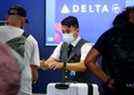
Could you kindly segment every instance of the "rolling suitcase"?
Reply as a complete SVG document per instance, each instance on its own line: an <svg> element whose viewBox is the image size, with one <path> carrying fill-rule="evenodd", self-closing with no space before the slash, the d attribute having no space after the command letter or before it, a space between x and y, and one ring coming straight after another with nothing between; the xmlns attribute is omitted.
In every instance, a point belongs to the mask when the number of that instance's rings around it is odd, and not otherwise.
<svg viewBox="0 0 134 95"><path fill-rule="evenodd" d="M91 84L90 86L85 83L49 83L47 87L47 95L99 95L99 93L98 86L95 84Z"/></svg>

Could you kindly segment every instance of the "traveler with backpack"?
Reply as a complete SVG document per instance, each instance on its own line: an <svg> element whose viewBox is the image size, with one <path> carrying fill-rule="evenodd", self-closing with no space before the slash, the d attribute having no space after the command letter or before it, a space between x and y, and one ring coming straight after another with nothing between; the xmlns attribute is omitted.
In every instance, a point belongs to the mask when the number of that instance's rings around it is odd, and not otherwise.
<svg viewBox="0 0 134 95"><path fill-rule="evenodd" d="M18 95L31 95L32 93L32 75L31 71L34 71L34 73L35 74L35 73L38 68L35 68L39 66L39 53L38 44L34 37L23 30L23 28L27 21L27 15L26 11L22 6L18 5L13 5L8 11L8 15L6 19L6 25L2 26L0 26L0 41L4 43L6 43L14 50L23 58L24 68L21 68L21 88L19 93L21 93ZM32 67L34 67L34 70L33 69ZM35 76L37 76L38 75L34 75Z"/></svg>

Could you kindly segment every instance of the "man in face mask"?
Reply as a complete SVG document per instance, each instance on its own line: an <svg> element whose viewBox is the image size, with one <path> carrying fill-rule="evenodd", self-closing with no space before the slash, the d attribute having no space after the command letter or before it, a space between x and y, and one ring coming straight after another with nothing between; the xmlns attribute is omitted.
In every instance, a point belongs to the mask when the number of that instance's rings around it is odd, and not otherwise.
<svg viewBox="0 0 134 95"><path fill-rule="evenodd" d="M79 29L72 26L68 27L70 26L62 25L63 37L63 41L69 44L70 44L76 40L78 36Z"/></svg>
<svg viewBox="0 0 134 95"><path fill-rule="evenodd" d="M87 82L89 82L89 73L87 73L86 68L83 62L84 62L86 56L88 51L91 49L92 45L92 44L85 40L80 37L79 36L79 24L77 18L73 16L69 16L67 17L61 21L63 36L63 42L60 43L55 49L53 53L50 57L49 59L44 62L43 62L42 66L44 66L46 68L53 69L51 70L60 69L65 69L67 70L66 77L67 75L67 80L70 81ZM66 65L62 63L66 62ZM65 58L66 57L68 58Z"/></svg>

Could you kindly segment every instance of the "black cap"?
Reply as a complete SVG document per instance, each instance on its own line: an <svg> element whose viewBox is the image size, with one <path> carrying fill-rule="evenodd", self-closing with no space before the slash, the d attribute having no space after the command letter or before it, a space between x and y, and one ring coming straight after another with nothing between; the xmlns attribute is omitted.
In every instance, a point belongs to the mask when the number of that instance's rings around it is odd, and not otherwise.
<svg viewBox="0 0 134 95"><path fill-rule="evenodd" d="M22 6L18 5L13 5L15 6L10 7L8 11L8 15L18 15L24 17L28 16L27 15L26 11Z"/></svg>

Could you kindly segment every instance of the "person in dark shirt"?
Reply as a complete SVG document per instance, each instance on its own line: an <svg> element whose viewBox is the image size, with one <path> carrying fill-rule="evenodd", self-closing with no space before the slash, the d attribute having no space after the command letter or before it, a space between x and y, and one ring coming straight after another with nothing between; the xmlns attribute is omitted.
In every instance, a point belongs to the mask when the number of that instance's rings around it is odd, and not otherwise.
<svg viewBox="0 0 134 95"><path fill-rule="evenodd" d="M116 17L113 23L113 27L111 28L107 31L102 34L86 57L85 62L86 67L91 71L99 78L104 81L105 85L104 86L104 95L134 95L134 79L133 75L134 71L134 43L133 45L134 39L134 6L132 7L127 7L123 12L116 16ZM93 64L98 56L102 56L102 69L95 64Z"/></svg>

